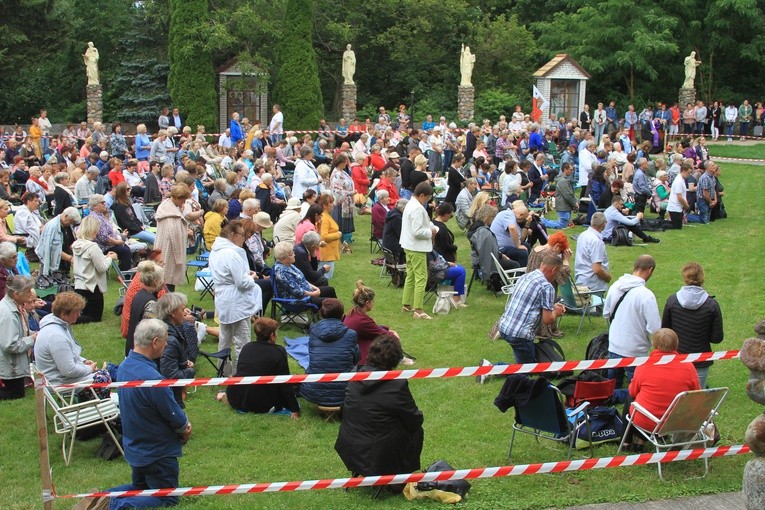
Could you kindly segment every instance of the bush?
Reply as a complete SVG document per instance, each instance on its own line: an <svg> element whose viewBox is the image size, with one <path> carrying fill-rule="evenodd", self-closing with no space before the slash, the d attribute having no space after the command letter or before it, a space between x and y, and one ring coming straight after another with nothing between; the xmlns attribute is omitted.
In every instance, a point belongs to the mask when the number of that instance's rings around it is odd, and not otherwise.
<svg viewBox="0 0 765 510"><path fill-rule="evenodd" d="M283 25L290 28L289 33L278 47L275 92L276 100L280 103L285 119L285 125L292 129L316 129L323 115L323 101L315 53L312 45L313 25L311 0L288 0Z"/></svg>
<svg viewBox="0 0 765 510"><path fill-rule="evenodd" d="M204 41L199 38L203 30L202 24L209 19L207 0L171 0L171 9L168 48L168 56L170 67L168 86L173 103L186 118L185 123L190 126L205 125L209 130L217 125L217 95L215 85L215 72L210 53L205 48Z"/></svg>
<svg viewBox="0 0 765 510"><path fill-rule="evenodd" d="M475 115L476 123L486 118L496 121L500 115L505 115L509 117L512 113L516 104L520 104L525 112L531 112L531 105L529 100L522 100L519 96L507 93L501 90L495 89L489 89L478 94L475 101Z"/></svg>

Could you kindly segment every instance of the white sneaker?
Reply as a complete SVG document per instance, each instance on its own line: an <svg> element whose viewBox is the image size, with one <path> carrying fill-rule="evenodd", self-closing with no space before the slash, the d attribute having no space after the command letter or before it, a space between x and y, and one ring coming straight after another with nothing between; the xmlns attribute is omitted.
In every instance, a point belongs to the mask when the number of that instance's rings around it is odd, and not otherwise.
<svg viewBox="0 0 765 510"><path fill-rule="evenodd" d="M476 376L476 381L480 384L485 384L486 381L489 376L487 375L479 375L481 376ZM494 366L488 360L484 359L482 359L479 364L479 366Z"/></svg>

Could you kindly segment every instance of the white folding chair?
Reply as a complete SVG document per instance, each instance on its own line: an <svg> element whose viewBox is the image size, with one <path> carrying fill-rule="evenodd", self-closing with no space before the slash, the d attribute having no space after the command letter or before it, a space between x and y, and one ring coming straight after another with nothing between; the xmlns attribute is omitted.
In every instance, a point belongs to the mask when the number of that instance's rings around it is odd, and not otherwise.
<svg viewBox="0 0 765 510"><path fill-rule="evenodd" d="M495 268L499 275L502 282L501 292L507 296L507 302L509 302L517 282L519 278L526 274L527 267L504 270L499 261L493 253L491 255Z"/></svg>
<svg viewBox="0 0 765 510"><path fill-rule="evenodd" d="M61 391L45 385L44 390L46 402L54 412L54 430L56 434L63 435L62 450L65 465L69 466L76 436L78 431L102 424L123 455L125 454L110 425L121 415L116 401L111 399L102 400L97 397L93 388L82 390L92 392L94 399L83 402L76 402L75 391ZM42 375L33 365L33 371Z"/></svg>
<svg viewBox="0 0 765 510"><path fill-rule="evenodd" d="M633 422L632 412L627 415L628 423L621 443L617 452L619 454L627 437L627 433L631 427L655 447L657 454L664 450L678 449L696 446L706 447L708 443L714 439L707 434L707 427L712 424L719 408L727 395L729 388L724 387L702 390L687 391L678 393L662 417L656 417L641 405L635 402L630 403L633 411L647 418L655 425L651 429L640 427ZM661 463L657 463L659 478L663 480ZM704 459L705 465L704 477L708 472L709 464L708 459Z"/></svg>

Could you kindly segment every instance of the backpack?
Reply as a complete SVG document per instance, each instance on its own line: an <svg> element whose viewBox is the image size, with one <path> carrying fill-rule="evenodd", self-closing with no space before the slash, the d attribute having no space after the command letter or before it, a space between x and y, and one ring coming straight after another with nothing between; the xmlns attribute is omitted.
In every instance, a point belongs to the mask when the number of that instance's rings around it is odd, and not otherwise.
<svg viewBox="0 0 765 510"><path fill-rule="evenodd" d="M465 479L460 480L447 480L427 482L419 482L416 487L418 491L429 491L434 489L457 494L464 499L471 486ZM426 472L452 471L455 469L444 460L439 460L428 466Z"/></svg>
<svg viewBox="0 0 765 510"><path fill-rule="evenodd" d="M585 358L587 360L609 359L608 351L609 343L609 333L607 332L602 333L591 339L586 349ZM594 372L602 373L600 375L606 376L603 372L607 372L607 370L598 370Z"/></svg>
<svg viewBox="0 0 765 510"><path fill-rule="evenodd" d="M565 355L562 348L555 340L549 339L540 339L535 342L535 349L537 362L541 363L554 362L560 362L565 361ZM572 376L573 372L571 371L565 371L561 372L544 372L541 375L548 379L555 379Z"/></svg>
<svg viewBox="0 0 765 510"><path fill-rule="evenodd" d="M614 246L632 246L633 242L632 238L629 234L629 229L623 226L617 226L614 230L612 235L611 244Z"/></svg>

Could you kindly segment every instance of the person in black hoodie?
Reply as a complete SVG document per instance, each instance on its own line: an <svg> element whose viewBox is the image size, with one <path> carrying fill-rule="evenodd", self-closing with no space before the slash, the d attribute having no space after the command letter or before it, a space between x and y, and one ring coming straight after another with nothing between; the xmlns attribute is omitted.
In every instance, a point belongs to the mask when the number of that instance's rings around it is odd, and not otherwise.
<svg viewBox="0 0 765 510"><path fill-rule="evenodd" d="M457 197L462 189L465 178L461 172L461 169L465 158L460 152L454 155L451 164L447 171L447 178L448 190L444 202L448 202L453 206L455 206Z"/></svg>
<svg viewBox="0 0 765 510"><path fill-rule="evenodd" d="M665 305L662 318L662 328L670 328L676 333L679 339L678 352L682 354L712 351L711 344L719 344L723 339L723 321L720 307L716 300L703 289L703 285L705 277L703 267L695 262L688 262L683 268L683 277L685 285L676 293L669 296ZM712 361L694 363L702 390L706 387L706 381Z"/></svg>
<svg viewBox="0 0 765 510"><path fill-rule="evenodd" d="M349 471L355 475L368 476L415 472L420 469L420 457L424 441L423 416L410 392L407 380L368 380L349 383L345 397L342 420L335 445L335 449ZM394 370L403 357L403 352L399 340L391 332L375 338L369 349L367 363L360 371ZM401 492L404 485L390 486L392 491Z"/></svg>

